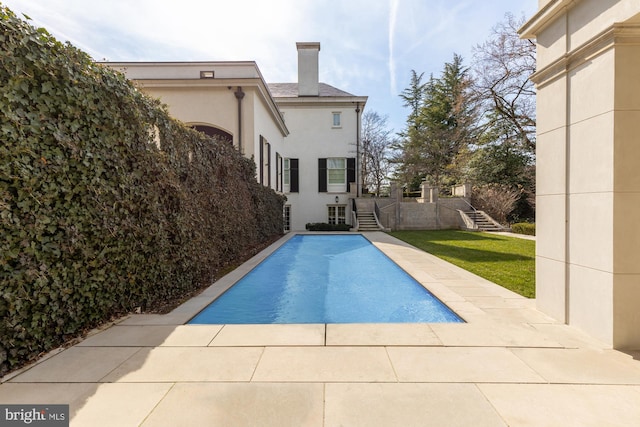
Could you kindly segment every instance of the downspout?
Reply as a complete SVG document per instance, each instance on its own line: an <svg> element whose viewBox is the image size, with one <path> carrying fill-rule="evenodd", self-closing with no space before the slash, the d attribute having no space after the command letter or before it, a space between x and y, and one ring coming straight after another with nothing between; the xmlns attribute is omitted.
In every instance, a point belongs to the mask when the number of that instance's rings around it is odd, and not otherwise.
<svg viewBox="0 0 640 427"><path fill-rule="evenodd" d="M235 96L238 101L238 149L240 153L243 153L242 138L242 99L244 98L245 94L239 85L234 93Z"/></svg>
<svg viewBox="0 0 640 427"><path fill-rule="evenodd" d="M361 110L358 102L357 101L355 110L357 117L357 122L356 120L357 125L356 134L356 197L359 197L361 193L361 188L360 165L360 131L361 133L360 126L360 114Z"/></svg>

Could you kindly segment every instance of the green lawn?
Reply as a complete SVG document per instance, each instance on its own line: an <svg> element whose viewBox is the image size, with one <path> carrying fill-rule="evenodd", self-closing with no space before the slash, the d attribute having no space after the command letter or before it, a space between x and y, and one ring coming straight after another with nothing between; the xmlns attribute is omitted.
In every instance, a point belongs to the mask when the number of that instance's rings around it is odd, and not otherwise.
<svg viewBox="0 0 640 427"><path fill-rule="evenodd" d="M535 297L535 241L516 238L493 234L455 230L438 230L436 231L396 231L389 234L438 257L524 296L530 298Z"/></svg>

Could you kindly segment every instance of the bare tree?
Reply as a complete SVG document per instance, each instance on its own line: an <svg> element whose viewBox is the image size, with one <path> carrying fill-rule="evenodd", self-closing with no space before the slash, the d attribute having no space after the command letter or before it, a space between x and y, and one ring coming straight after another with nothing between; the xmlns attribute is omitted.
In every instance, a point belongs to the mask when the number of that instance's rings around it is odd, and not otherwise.
<svg viewBox="0 0 640 427"><path fill-rule="evenodd" d="M502 184L487 184L489 185L477 186L472 189L472 204L479 209L484 211L501 224L507 224L509 215L514 210L523 190L516 187Z"/></svg>
<svg viewBox="0 0 640 427"><path fill-rule="evenodd" d="M499 23L494 27L488 40L474 48L473 63L475 89L479 98L485 100L486 122L487 127L496 127L494 120L507 120L517 133L517 139L525 150L529 151L533 155L535 148L535 127L536 123L535 108L535 89L533 83L528 79L535 72L536 60L536 46L534 41L527 39L520 39L517 31L525 22L524 16L517 20L512 14L506 14L504 21Z"/></svg>
<svg viewBox="0 0 640 427"><path fill-rule="evenodd" d="M362 187L379 196L384 185L387 181L391 169L389 160L392 141L392 132L388 127L388 116L380 116L376 111L368 111L363 114L362 121Z"/></svg>

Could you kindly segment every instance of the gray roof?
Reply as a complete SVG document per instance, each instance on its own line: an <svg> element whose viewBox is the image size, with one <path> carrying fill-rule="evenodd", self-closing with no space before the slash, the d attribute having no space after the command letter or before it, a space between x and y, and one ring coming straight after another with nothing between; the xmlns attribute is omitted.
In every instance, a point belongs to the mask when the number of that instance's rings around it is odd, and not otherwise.
<svg viewBox="0 0 640 427"><path fill-rule="evenodd" d="M298 83L268 83L269 90L274 98L298 97ZM346 92L324 83L319 83L319 97L354 97L355 95Z"/></svg>

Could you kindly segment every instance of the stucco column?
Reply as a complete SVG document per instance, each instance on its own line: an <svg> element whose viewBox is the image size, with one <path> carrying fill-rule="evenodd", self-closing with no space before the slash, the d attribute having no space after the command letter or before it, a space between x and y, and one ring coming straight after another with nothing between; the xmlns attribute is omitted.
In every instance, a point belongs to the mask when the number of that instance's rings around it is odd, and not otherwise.
<svg viewBox="0 0 640 427"><path fill-rule="evenodd" d="M640 25L619 26L616 30L615 59L615 76L614 97L615 103L613 133L613 199L612 203L613 243L612 247L613 255L612 269L613 281L613 343L616 348L640 348Z"/></svg>
<svg viewBox="0 0 640 427"><path fill-rule="evenodd" d="M640 145L638 141L640 128L640 16L628 16L631 11L640 12L627 0L607 4L597 0L580 0L572 2L553 0L520 30L523 35L536 37L538 45L538 70L532 78L537 85L537 199L536 298L538 308L555 318L577 327L616 348L640 350L640 226Z"/></svg>

